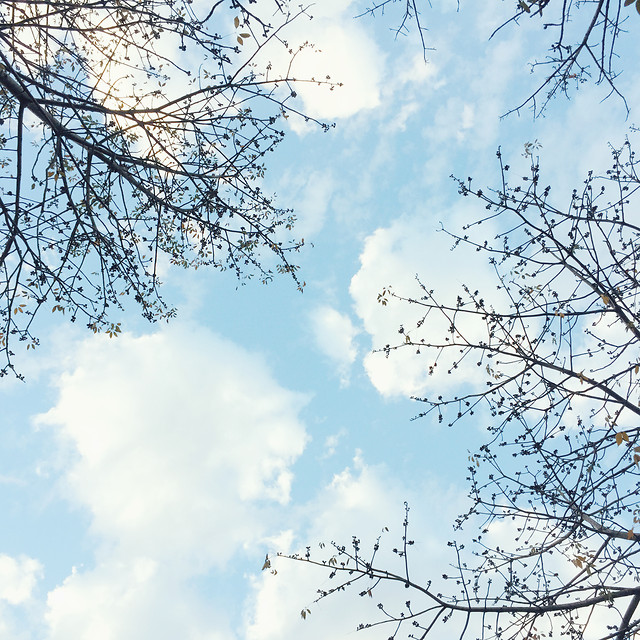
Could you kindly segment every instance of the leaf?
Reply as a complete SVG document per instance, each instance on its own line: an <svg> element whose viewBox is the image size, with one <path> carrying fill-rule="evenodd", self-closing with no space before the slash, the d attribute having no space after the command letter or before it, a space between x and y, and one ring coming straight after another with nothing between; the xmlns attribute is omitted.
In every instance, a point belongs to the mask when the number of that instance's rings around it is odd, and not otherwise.
<svg viewBox="0 0 640 640"><path fill-rule="evenodd" d="M621 445L623 441L629 442L629 438L627 433L625 432L617 432L615 436L615 440L617 445L619 446Z"/></svg>
<svg viewBox="0 0 640 640"><path fill-rule="evenodd" d="M110 327L106 332L109 337L110 338L117 337L119 333L121 333L120 323L113 324L113 322Z"/></svg>
<svg viewBox="0 0 640 640"><path fill-rule="evenodd" d="M627 533L627 539L629 539L630 540L635 538L635 534L633 529L629 529Z"/></svg>
<svg viewBox="0 0 640 640"><path fill-rule="evenodd" d="M635 374L637 375L640 371L640 365L636 364L634 370Z"/></svg>
<svg viewBox="0 0 640 640"><path fill-rule="evenodd" d="M265 558L264 565L263 563L262 569L263 571L272 567L271 566L270 560L268 554L267 554Z"/></svg>
<svg viewBox="0 0 640 640"><path fill-rule="evenodd" d="M246 39L251 37L251 34L247 33L241 33L240 36L241 37Z"/></svg>
<svg viewBox="0 0 640 640"><path fill-rule="evenodd" d="M523 9L525 12L530 13L530 8L528 4L522 0L520 0L519 5L519 7Z"/></svg>
<svg viewBox="0 0 640 640"><path fill-rule="evenodd" d="M311 613L310 609L306 608L301 611L301 616L303 620L306 619L307 615L310 615Z"/></svg>
<svg viewBox="0 0 640 640"><path fill-rule="evenodd" d="M240 21L238 17L236 16L234 19L234 27L237 29L239 27ZM632 1L634 0L630 0Z"/></svg>
<svg viewBox="0 0 640 640"><path fill-rule="evenodd" d="M242 38L238 36L237 38L237 42L241 45L243 45L243 40Z"/></svg>

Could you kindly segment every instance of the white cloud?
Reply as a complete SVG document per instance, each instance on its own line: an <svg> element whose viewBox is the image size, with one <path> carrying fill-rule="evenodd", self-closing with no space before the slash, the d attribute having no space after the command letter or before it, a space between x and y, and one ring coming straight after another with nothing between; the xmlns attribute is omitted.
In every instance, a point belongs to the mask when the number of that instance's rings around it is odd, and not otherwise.
<svg viewBox="0 0 640 640"><path fill-rule="evenodd" d="M378 302L378 295L390 285L395 293L410 298L419 298L424 295L415 279L417 273L427 290L436 289L442 302L455 304L457 295L463 293L462 284L485 291L496 288L485 256L461 247L453 253L450 249L454 241L427 219L437 219L426 207L418 216L398 219L387 228L378 229L366 239L360 258L360 268L351 281L350 291L358 315L361 319L365 330L371 335L373 349L402 344L403 338L399 333L401 324L414 341L424 338L427 342L446 338L449 322L441 314L432 314L419 329L415 326L424 316L426 309L418 304L401 303L387 295L388 304L384 306ZM458 370L455 377L447 375L451 353L441 358L433 376L428 376L428 367L434 362L433 353L416 355L416 346L392 351L387 358L381 353L369 353L364 360L364 366L372 383L380 393L386 396L401 395L419 395L436 386L458 384L476 375L475 368ZM448 223L453 230L461 227L460 221L467 220L471 214L466 200L462 202ZM476 327L466 328L473 332L482 331L482 322ZM493 237L488 225L483 230L487 237Z"/></svg>
<svg viewBox="0 0 640 640"><path fill-rule="evenodd" d="M375 608L354 593L343 593L317 604L313 603L318 588L328 589L335 585L328 578L326 569L315 569L311 565L275 558L272 563L278 574L274 575L266 571L253 579L253 593L249 601L246 640L285 640L302 637L311 640L318 640L329 637L337 639L350 637L360 620L375 613ZM389 477L383 467L368 466L357 453L352 466L335 475L330 484L320 491L317 498L307 508L303 526L297 526L295 541L302 546L311 544L313 557L330 557L330 550L320 551L317 544L323 540L328 545L331 539L348 544L354 534L365 536L364 545L369 545L386 525L391 525L389 518L398 515L402 508L402 488ZM307 621L302 619L300 613L304 607L312 611ZM389 636L374 633L368 636L375 640ZM282 540L291 546L294 537L289 535ZM277 550L287 553L294 550L288 546Z"/></svg>
<svg viewBox="0 0 640 640"><path fill-rule="evenodd" d="M393 571L403 572L403 560L392 552L393 547L402 544L403 501L408 500L414 507L411 513L411 536L415 541L412 565L415 574L431 578L446 569L446 532L451 518L462 510L459 492L416 478L411 488L404 486L394 478L386 467L367 464L358 452L351 466L336 474L328 485L320 490L317 498L308 505L299 520L304 523L295 533L288 532L280 537L281 547L274 545L273 550L292 554L297 543L302 550L309 544L312 560L328 559L332 554L330 540L349 545L355 535L360 540L361 557L369 559L376 539L380 537L380 548L376 555L378 566ZM276 557L271 560L277 575L264 571L253 579L253 592L247 603L246 640L291 640L303 637L309 640L352 638L357 624L371 622L381 617L376 604L382 600L393 609L402 608L407 597L404 585L380 585L373 598L357 596L367 581L315 603L318 589L329 590L338 586L340 577L330 579L326 568L315 568L311 565ZM389 628L382 626L366 631L367 637L376 640L387 639L391 634ZM305 621L301 616L301 611L308 608L311 612ZM327 544L324 548L319 548L319 541Z"/></svg>
<svg viewBox="0 0 640 640"><path fill-rule="evenodd" d="M42 575L43 567L39 561L30 557L22 556L15 558L5 554L0 554L0 600L3 600L12 605L18 605L27 601L31 596L37 582Z"/></svg>
<svg viewBox="0 0 640 640"><path fill-rule="evenodd" d="M49 593L46 619L51 640L65 640L72 638L99 640L138 640L142 639L173 640L180 638L199 640L225 640L234 636L228 626L229 622L215 602L204 603L185 584L163 568L160 562L144 558L136 558L128 561L113 561L102 563L91 571L75 572L66 579L63 584Z"/></svg>
<svg viewBox="0 0 640 640"><path fill-rule="evenodd" d="M389 132L405 131L408 122L412 116L419 113L420 109L420 104L416 101L412 101L402 105L395 116L394 116L389 125Z"/></svg>
<svg viewBox="0 0 640 640"><path fill-rule="evenodd" d="M287 49L277 46L261 52L259 58L270 61L273 77L288 76L296 79L295 90L302 101L300 109L305 115L322 120L351 117L360 111L377 107L380 102L380 87L384 71L385 57L363 22L354 19L348 2L322 2L310 7L311 21L302 17L289 25L284 34L290 50L296 54L292 62ZM289 121L293 129L300 133L306 132L309 128L303 120L292 116Z"/></svg>
<svg viewBox="0 0 640 640"><path fill-rule="evenodd" d="M315 340L318 347L336 366L341 379L341 385L347 385L349 381L349 375L350 369L357 356L357 350L354 340L359 333L349 317L326 305L315 308L311 314L311 322Z"/></svg>
<svg viewBox="0 0 640 640"><path fill-rule="evenodd" d="M306 399L279 386L262 358L205 331L174 326L169 330L137 338L125 335L115 340L99 337L86 341L77 352L74 371L61 377L58 403L38 421L55 428L70 454L62 489L70 500L91 513L91 529L100 544L96 568L74 573L48 596L48 620L53 638L79 637L108 638L201 638L207 629L220 627L208 618L191 620L198 598L189 598L187 583L194 575L222 570L240 550L265 536L282 505L288 502L292 476L291 465L302 452L308 437L297 416Z"/></svg>
<svg viewBox="0 0 640 640"><path fill-rule="evenodd" d="M413 84L422 85L427 84L434 88L438 88L444 84L444 80L438 80L438 66L431 60L425 60L422 54L415 54L407 61L406 57L402 56L396 62L396 68L394 76L397 81L402 84Z"/></svg>
<svg viewBox="0 0 640 640"><path fill-rule="evenodd" d="M347 27L319 19L314 25L308 37L316 44L315 50L304 50L295 64L294 69L297 77L324 80L328 75L333 82L343 84L331 90L312 84L298 84L299 91L304 101L306 114L322 119L343 118L351 116L361 110L373 108L379 105L379 85L385 58L374 42L357 23L350 23Z"/></svg>
<svg viewBox="0 0 640 640"><path fill-rule="evenodd" d="M334 455L340 442L344 437L347 433L345 429L341 429L339 432L330 435L326 437L324 444L324 451L323 458L328 458Z"/></svg>

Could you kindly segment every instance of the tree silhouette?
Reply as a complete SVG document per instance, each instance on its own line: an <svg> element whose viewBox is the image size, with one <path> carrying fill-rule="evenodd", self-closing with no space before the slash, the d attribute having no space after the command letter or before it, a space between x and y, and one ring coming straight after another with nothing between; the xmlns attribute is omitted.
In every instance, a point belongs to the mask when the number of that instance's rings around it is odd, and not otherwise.
<svg viewBox="0 0 640 640"><path fill-rule="evenodd" d="M409 535L408 508L401 543L393 550L400 560L398 566L379 559L380 540L370 556L361 551L358 537L349 545L334 543L330 557L294 556L298 560L326 566L336 587L319 592L319 600L352 587L362 596L375 598L384 584L400 589L378 604L379 616L361 624L361 628L382 624L392 626L391 638L461 637L513 639L555 637L625 640L640 632L640 348L640 230L637 213L640 180L637 161L629 144L613 152L613 165L602 177L590 174L564 207L555 202L551 188L541 183L538 164L533 160L530 174L515 186L508 184L509 168L498 153L503 181L497 190L476 189L470 180L458 181L460 195L478 199L486 214L451 237L458 251L465 247L485 254L495 274L496 288L483 292L464 287L453 301L419 283L420 297L404 297L385 287L378 300L385 305L394 301L422 310L416 325L401 327L402 342L382 349L391 358L395 350L410 349L427 360L425 371L464 378L463 394L416 398L426 407L420 416L432 414L453 428L463 420L487 425L487 441L469 456L470 508L455 522L456 540L451 541L453 572L436 577L410 570L416 558ZM481 235L486 226L499 229L494 238Z"/></svg>
<svg viewBox="0 0 640 640"><path fill-rule="evenodd" d="M291 78L278 75L266 61L276 45L296 55L283 38L286 26L305 12L290 13L285 2L273 0L270 10L277 23L269 23L249 1L215 2L203 12L188 0L76 0L51 3L6 2L0 11L0 339L5 361L0 376L12 369L12 345L23 340L30 349L39 343L32 326L42 308L65 313L71 320L82 319L93 331L106 330L113 336L121 330L111 314L121 307L122 296L132 296L150 321L174 315L159 295L158 263L165 254L171 263L187 267L210 266L232 270L241 278L256 275L266 283L278 272L291 275L300 287L290 255L302 245L288 234L294 220L290 210L278 208L261 187L265 157L284 136L279 124L290 111L289 101L295 94Z"/></svg>

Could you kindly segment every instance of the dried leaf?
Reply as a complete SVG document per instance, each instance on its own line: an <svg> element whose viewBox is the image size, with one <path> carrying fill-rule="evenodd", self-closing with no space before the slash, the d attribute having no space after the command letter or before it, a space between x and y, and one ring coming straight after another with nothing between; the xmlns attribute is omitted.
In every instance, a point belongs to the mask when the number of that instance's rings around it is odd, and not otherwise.
<svg viewBox="0 0 640 640"><path fill-rule="evenodd" d="M617 432L615 436L615 440L617 445L619 446L621 445L623 441L628 442L629 442L629 438L627 433L625 432Z"/></svg>

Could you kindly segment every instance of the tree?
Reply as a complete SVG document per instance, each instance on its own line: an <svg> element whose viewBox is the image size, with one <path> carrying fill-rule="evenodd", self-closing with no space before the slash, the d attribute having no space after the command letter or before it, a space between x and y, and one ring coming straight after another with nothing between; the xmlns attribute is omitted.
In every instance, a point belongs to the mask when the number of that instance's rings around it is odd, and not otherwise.
<svg viewBox="0 0 640 640"><path fill-rule="evenodd" d="M615 94L626 104L625 100L616 87L618 50L618 40L624 33L629 11L634 8L640 15L640 0L601 0L552 2L548 0L512 0L513 10L507 10L508 18L488 37L491 39L512 24L519 25L525 20L535 22L536 28L540 28L540 42L544 44L542 50L529 52L530 57L539 56L532 64L532 71L541 70L544 78L528 97L508 113L519 111L525 107L531 107L535 115L541 114L552 98L559 94L568 95L569 91L590 80L608 87L610 94ZM414 26L418 33L425 56L429 47L428 30L422 12L427 3L420 0L376 0L362 15L378 15L395 10L399 13L394 29L397 35L407 35Z"/></svg>
<svg viewBox="0 0 640 640"><path fill-rule="evenodd" d="M290 274L300 287L290 255L303 243L288 238L294 219L290 210L278 208L261 189L265 157L283 137L280 118L292 110L293 78L280 76L266 63L274 45L288 47L282 29L305 12L290 13L284 1L272 0L278 24L272 25L252 8L253 1L217 2L197 10L190 0L88 0L39 4L20 0L5 3L0 11L0 177L0 341L5 361L0 376L13 369L11 345L22 340L29 349L39 344L33 332L34 320L42 309L65 313L72 321L80 318L94 331L106 330L112 337L121 330L111 313L121 307L122 296L132 296L150 321L174 315L159 294L158 264L164 253L172 264L196 268L203 265L232 270L241 278L257 274L266 283L276 272Z"/></svg>
<svg viewBox="0 0 640 640"><path fill-rule="evenodd" d="M394 551L399 557L398 568L379 559L380 540L368 556L356 536L350 545L334 543L331 556L318 559L309 552L295 559L327 567L336 587L319 591L318 600L350 589L375 600L385 586L399 589L378 603L379 617L359 626L389 625L392 638L462 637L511 639L553 637L625 640L640 632L640 393L640 227L637 214L640 179L636 157L628 143L613 152L613 166L602 176L589 175L564 206L554 202L552 189L542 184L538 164L532 157L531 173L515 186L508 184L509 168L498 153L502 178L500 188L485 191L474 187L471 180L458 181L460 195L475 198L485 206L485 215L452 236L455 246L485 253L493 271L497 287L490 292L463 288L455 300L448 300L420 282L420 298L403 297L386 287L378 300L384 305L394 301L421 309L418 323L400 328L402 342L382 349L390 357L395 350L409 349L425 359L430 375L445 370L454 379L465 371L467 383L460 395L417 398L426 407L420 416L432 414L452 427L463 420L487 425L487 440L469 456L470 508L456 521L457 540L451 541L454 572L440 577L419 575L412 569L408 509L401 542ZM493 238L481 235L486 226L499 229Z"/></svg>

